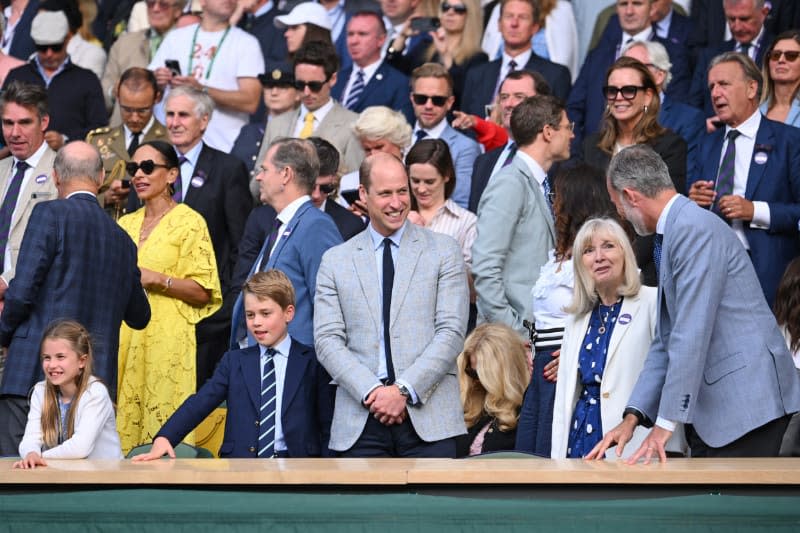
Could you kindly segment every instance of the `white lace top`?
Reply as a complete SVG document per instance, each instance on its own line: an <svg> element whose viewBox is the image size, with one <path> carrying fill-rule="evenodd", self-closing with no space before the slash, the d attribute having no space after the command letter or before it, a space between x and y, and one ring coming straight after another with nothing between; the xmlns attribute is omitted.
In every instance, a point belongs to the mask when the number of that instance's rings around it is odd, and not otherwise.
<svg viewBox="0 0 800 533"><path fill-rule="evenodd" d="M559 328L564 328L567 315L562 309L571 302L574 282L573 265L572 260L557 261L555 257L555 251L551 250L548 255L548 262L542 266L538 279L531 291L532 299L532 311L537 330Z"/></svg>

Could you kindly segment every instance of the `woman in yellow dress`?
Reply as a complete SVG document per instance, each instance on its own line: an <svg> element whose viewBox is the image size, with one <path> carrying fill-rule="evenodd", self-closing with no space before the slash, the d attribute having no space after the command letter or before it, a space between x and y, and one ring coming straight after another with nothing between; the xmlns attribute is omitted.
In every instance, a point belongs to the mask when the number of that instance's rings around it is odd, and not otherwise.
<svg viewBox="0 0 800 533"><path fill-rule="evenodd" d="M203 217L186 205L176 203L171 196L172 185L180 176L178 157L171 145L162 141L152 141L140 145L125 169L133 178L131 183L145 207L119 219L119 224L137 244L141 282L147 292L151 308L151 321L143 331L132 330L123 324L120 334L118 381L117 424L124 454L137 445L150 442L167 419L196 388L196 354L195 325L220 307L222 299L215 257L207 227ZM191 433L184 441L194 444Z"/></svg>

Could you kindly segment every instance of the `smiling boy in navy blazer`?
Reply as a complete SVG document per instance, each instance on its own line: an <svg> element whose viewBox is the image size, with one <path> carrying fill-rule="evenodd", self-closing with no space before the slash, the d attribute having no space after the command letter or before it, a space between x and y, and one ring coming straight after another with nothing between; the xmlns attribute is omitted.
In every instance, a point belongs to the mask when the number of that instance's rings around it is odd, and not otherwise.
<svg viewBox="0 0 800 533"><path fill-rule="evenodd" d="M135 460L157 459L164 455L175 456L173 448L223 401L227 401L227 415L223 442L218 454L222 458L289 457L329 456L328 444L333 411L333 390L328 373L318 364L314 349L297 342L288 335L287 327L294 314L294 290L286 275L277 270L256 273L242 286L247 328L259 344L253 347L226 352L211 378L198 392L187 399L161 428L149 453L137 456ZM262 376L267 368L270 348L275 352L273 356L275 395L275 419L266 417L262 409ZM269 439L258 441L264 432L269 433ZM270 446L265 451L265 442Z"/></svg>

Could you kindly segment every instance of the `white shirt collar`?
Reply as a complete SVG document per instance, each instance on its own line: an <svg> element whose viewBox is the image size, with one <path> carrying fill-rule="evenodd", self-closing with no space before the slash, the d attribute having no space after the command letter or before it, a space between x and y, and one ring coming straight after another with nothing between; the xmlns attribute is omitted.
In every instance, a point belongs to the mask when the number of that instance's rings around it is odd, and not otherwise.
<svg viewBox="0 0 800 533"><path fill-rule="evenodd" d="M48 146L46 142L42 142L38 149L34 152L31 156L24 160L29 166L29 169L32 169L36 167L43 156ZM20 160L15 157L13 159L13 168L16 168L16 163Z"/></svg>
<svg viewBox="0 0 800 533"><path fill-rule="evenodd" d="M532 47L523 52L513 57L508 54L504 47L502 55L502 59L501 72L505 72L508 68L509 62L513 59L516 64L516 70L524 69L531 57L532 53Z"/></svg>
<svg viewBox="0 0 800 533"><path fill-rule="evenodd" d="M292 340L288 332L283 339L278 344L271 347L276 351L275 357L276 356L288 357L290 352ZM259 345L260 355L262 359L266 357L266 352L269 347L263 345Z"/></svg>
<svg viewBox="0 0 800 533"><path fill-rule="evenodd" d="M140 142L144 142L142 137L147 134L152 127L155 122L155 116L152 114L150 119L140 133L141 137ZM123 123L124 134L126 141L126 148L130 143L130 139L132 139L133 134L131 130Z"/></svg>
<svg viewBox="0 0 800 533"><path fill-rule="evenodd" d="M631 35L624 31L622 33L622 39L621 43L623 47L628 41L628 39L632 39L632 41L648 41L654 32L652 25L648 25L645 29L641 31L634 35Z"/></svg>
<svg viewBox="0 0 800 533"><path fill-rule="evenodd" d="M369 223L368 227L369 233L373 243L373 248L376 250L383 245L383 241L386 237L377 232L373 226ZM400 242L406 226L407 220L399 229L390 235L388 237L394 245L399 247Z"/></svg>
<svg viewBox="0 0 800 533"><path fill-rule="evenodd" d="M432 128L428 129L421 127L418 121L415 124L412 139L416 139L416 132L420 130L426 131L428 135L425 138L439 139L446 128L448 124L445 116L437 125Z"/></svg>
<svg viewBox="0 0 800 533"><path fill-rule="evenodd" d="M761 114L760 109L756 108L755 112L737 127L733 128L726 126L725 131L725 136L726 138L728 133L731 129L735 129L743 136L754 139L760 126L761 118Z"/></svg>
<svg viewBox="0 0 800 533"><path fill-rule="evenodd" d="M315 124L319 124L321 122L334 106L334 101L331 97L329 100L319 108L313 112ZM310 111L301 103L299 119L301 122L304 121L306 115Z"/></svg>
<svg viewBox="0 0 800 533"><path fill-rule="evenodd" d="M277 217L281 222L283 226L289 223L295 215L299 208L305 203L310 201L310 195L304 195L289 203L280 213L278 213Z"/></svg>
<svg viewBox="0 0 800 533"><path fill-rule="evenodd" d="M677 198L682 195L674 194L672 198L668 201L658 218L656 226L656 233L664 235L665 226L668 215L669 212Z"/></svg>
<svg viewBox="0 0 800 533"><path fill-rule="evenodd" d="M530 170L534 178L540 186L541 186L545 179L547 174L537 161L527 154L521 150L517 150L516 156L521 158L525 163Z"/></svg>

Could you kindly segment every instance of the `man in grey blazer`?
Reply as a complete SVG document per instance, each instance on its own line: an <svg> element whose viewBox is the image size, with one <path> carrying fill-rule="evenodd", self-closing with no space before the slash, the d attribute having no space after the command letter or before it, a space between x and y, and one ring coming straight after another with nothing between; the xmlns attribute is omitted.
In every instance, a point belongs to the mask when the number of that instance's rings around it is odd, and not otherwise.
<svg viewBox="0 0 800 533"><path fill-rule="evenodd" d="M360 199L366 204L370 218L368 229L324 254L318 273L314 314L314 336L318 359L338 385L329 447L344 456L435 457L455 457L455 436L466 432L454 362L463 346L468 310L468 289L465 266L458 243L453 239L406 222L410 204L408 177L402 162L390 154L380 153L367 157L360 169Z"/></svg>
<svg viewBox="0 0 800 533"><path fill-rule="evenodd" d="M341 155L343 173L357 170L364 156L363 149L351 128L359 115L346 109L331 97L331 90L336 81L339 60L332 45L319 41L313 41L301 47L295 54L293 62L296 88L301 92L301 106L273 118L268 123L256 162L256 168L259 168L266 154L266 150L275 139L281 137L294 137L307 138L313 135L325 139L335 146ZM251 179L251 192L258 198L258 185Z"/></svg>
<svg viewBox="0 0 800 533"><path fill-rule="evenodd" d="M664 445L677 423L684 423L692 457L744 457L777 456L791 414L800 409L800 382L783 338L763 294L753 266L737 235L717 216L676 192L664 161L646 144L625 148L612 159L608 172L608 188L613 201L641 236L656 233L654 258L659 269L658 313L655 336L642 371L623 414L623 422L609 431L588 457L602 457L607 448L617 443L619 456L637 424L654 427L628 463L644 457L646 463L656 456L665 461Z"/></svg>
<svg viewBox="0 0 800 533"><path fill-rule="evenodd" d="M527 338L523 322L529 312L530 292L537 279L541 268L548 260L548 253L554 246L555 233L549 193L552 189L547 173L554 162L568 159L570 154L570 142L573 137L572 124L567 117L563 102L552 96L538 95L524 99L513 111L510 126L518 147L514 159L495 176L490 179L478 206L477 236L473 246L473 271L479 316L485 321L505 323Z"/></svg>

